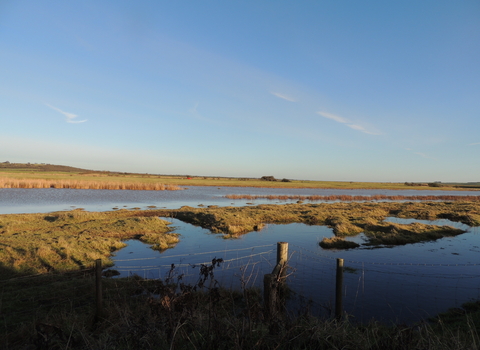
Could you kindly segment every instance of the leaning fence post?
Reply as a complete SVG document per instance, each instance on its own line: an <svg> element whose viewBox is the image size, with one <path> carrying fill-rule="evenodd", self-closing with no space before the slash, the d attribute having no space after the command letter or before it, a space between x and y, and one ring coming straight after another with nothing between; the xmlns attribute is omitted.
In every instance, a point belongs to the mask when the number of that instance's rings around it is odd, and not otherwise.
<svg viewBox="0 0 480 350"><path fill-rule="evenodd" d="M336 279L336 290L335 311L335 315L337 319L341 319L343 311L342 300L343 278L343 271L344 259L338 258L337 257Z"/></svg>
<svg viewBox="0 0 480 350"><path fill-rule="evenodd" d="M96 286L96 319L98 320L103 317L103 308L102 287L102 260L98 258L95 262L95 266Z"/></svg>

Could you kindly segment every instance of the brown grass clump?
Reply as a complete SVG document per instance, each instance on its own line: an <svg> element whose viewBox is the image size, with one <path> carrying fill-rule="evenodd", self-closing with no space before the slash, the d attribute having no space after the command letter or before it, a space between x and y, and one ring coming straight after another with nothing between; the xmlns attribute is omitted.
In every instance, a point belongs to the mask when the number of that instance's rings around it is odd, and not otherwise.
<svg viewBox="0 0 480 350"><path fill-rule="evenodd" d="M365 225L365 234L368 239L367 245L401 245L418 242L434 240L445 237L455 236L463 233L466 231L447 226L442 226L428 225L420 223L403 224L387 223L380 223L372 225Z"/></svg>
<svg viewBox="0 0 480 350"><path fill-rule="evenodd" d="M347 249L356 248L360 246L359 244L351 241L347 241L343 238L339 237L335 237L327 238L325 236L319 244L322 248L327 249Z"/></svg>

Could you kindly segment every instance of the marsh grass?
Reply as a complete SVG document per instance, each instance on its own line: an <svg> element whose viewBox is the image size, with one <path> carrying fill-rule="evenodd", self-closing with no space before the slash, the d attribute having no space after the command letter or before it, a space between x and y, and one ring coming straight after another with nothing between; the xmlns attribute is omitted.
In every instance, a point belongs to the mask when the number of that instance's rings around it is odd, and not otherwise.
<svg viewBox="0 0 480 350"><path fill-rule="evenodd" d="M1 239L0 254L0 264L5 271L0 278L7 278L13 274L27 274L53 272L59 272L84 268L97 259L102 259L104 263L111 266L112 262L109 258L113 252L125 246L123 240L136 238L152 245L154 249L163 250L171 247L179 241L178 235L170 232L169 223L157 217L148 215L148 211L143 212L120 210L113 212L88 212L80 210L58 212L46 214L18 214L0 215L0 235Z"/></svg>
<svg viewBox="0 0 480 350"><path fill-rule="evenodd" d="M431 203L341 203L270 205L240 208L227 207L195 208L186 207L176 210L119 211L102 213L93 213L79 210L46 214L16 214L0 216L1 257L0 304L1 324L0 347L10 350L30 348L89 349L200 349L204 348L227 349L392 349L474 349L479 343L479 309L476 304L461 311L455 310L449 315L441 315L431 323L424 322L416 325L386 325L375 321L365 324L356 323L348 318L341 321L311 317L305 310L285 313L284 317L268 319L264 316L262 294L259 290L246 288L239 291L223 289L214 278L214 269L218 262L202 266L197 282L193 285L185 284L173 267L164 280L147 280L137 277L126 279L103 279L105 317L94 322L94 281L90 267L94 259L101 257L108 266L108 257L123 239L136 238L155 243L157 238L166 235L174 240L176 236L171 234L167 222L159 219L160 215L171 216L224 233L260 229L263 224L301 222L312 225L329 225L333 227L348 224L382 234L405 230L406 225L381 223L388 216L423 218L448 218L475 224L479 214L479 202ZM433 226L412 225L420 232ZM17 277L38 272L43 274L28 277ZM7 276L18 278L5 280ZM77 272L62 272L73 269Z"/></svg>
<svg viewBox="0 0 480 350"><path fill-rule="evenodd" d="M367 245L403 245L414 242L427 241L435 240L444 237L455 236L465 232L464 230L454 228L448 225L442 226L428 225L420 223L402 224L386 223L373 224L366 224L364 233L368 240Z"/></svg>
<svg viewBox="0 0 480 350"><path fill-rule="evenodd" d="M447 236L453 236L465 232L448 226L416 224L387 224L381 222L387 217L409 218L434 220L439 219L448 219L472 226L480 226L480 202L474 201L434 202L346 202L307 204L263 205L248 207L235 207L201 208L183 207L176 210L166 210L154 211L161 216L172 216L184 221L210 230L214 233L222 233L228 237L237 237L242 234L261 229L264 224L277 224L304 223L310 225L325 225L331 227L336 237L353 236L365 231L367 238L367 244L374 245L386 244L391 245L413 243L432 240Z"/></svg>
<svg viewBox="0 0 480 350"><path fill-rule="evenodd" d="M224 197L234 200L250 200L265 199L270 200L293 201L297 200L302 201L379 201L480 201L480 196L475 196L469 195L465 196L449 195L418 195L414 196L396 195L372 195L368 196L356 195L253 195L231 194Z"/></svg>

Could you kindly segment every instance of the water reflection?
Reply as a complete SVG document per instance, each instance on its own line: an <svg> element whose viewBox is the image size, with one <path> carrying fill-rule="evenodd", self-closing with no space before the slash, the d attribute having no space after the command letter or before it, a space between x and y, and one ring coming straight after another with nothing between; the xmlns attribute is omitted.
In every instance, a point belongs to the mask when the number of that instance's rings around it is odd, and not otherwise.
<svg viewBox="0 0 480 350"><path fill-rule="evenodd" d="M109 211L115 208L133 208L148 209L150 205L160 208L176 209L185 205L195 207L199 205L240 206L264 204L288 203L293 201L271 201L266 199L246 200L233 200L223 197L228 194L271 195L321 195L325 196L346 194L351 195L418 195L420 191L422 195L443 195L444 191L386 190L350 190L328 189L291 189L269 188L235 187L217 187L193 186L185 190L177 191L144 191L122 190L87 190L65 189L0 189L0 213L4 214L13 213L29 213L48 212L83 208L89 211ZM478 195L479 191L448 191L452 195Z"/></svg>

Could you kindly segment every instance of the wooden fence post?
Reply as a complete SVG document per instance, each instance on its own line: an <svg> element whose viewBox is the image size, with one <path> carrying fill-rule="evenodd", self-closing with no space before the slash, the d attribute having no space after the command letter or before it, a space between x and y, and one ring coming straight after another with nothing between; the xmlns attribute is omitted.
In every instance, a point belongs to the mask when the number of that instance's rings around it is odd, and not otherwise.
<svg viewBox="0 0 480 350"><path fill-rule="evenodd" d="M280 275L282 278L286 277L286 266L288 259L288 242L277 242L277 266L280 266Z"/></svg>
<svg viewBox="0 0 480 350"><path fill-rule="evenodd" d="M103 317L103 308L102 287L102 260L98 258L95 262L95 266L96 286L96 320L98 320Z"/></svg>
<svg viewBox="0 0 480 350"><path fill-rule="evenodd" d="M336 318L340 320L342 318L343 310L342 300L343 278L343 271L344 259L338 258L337 257L336 279L336 291L335 310L335 314Z"/></svg>

